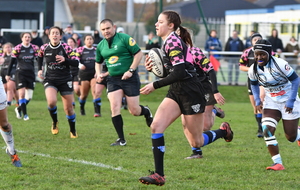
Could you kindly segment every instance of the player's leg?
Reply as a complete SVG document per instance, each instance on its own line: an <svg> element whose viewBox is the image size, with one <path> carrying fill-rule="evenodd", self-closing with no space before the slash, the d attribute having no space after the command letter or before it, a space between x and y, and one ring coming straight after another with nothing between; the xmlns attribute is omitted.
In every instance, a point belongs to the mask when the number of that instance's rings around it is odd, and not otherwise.
<svg viewBox="0 0 300 190"><path fill-rule="evenodd" d="M14 141L12 127L8 121L7 116L7 111L6 104L5 104L7 100L6 99L6 94L1 81L0 83L0 123L1 129L0 131L4 141L6 143L7 149L6 147L6 152L10 157L12 161L12 164L17 167L21 167L22 165L20 160L17 154L16 153L14 146Z"/></svg>
<svg viewBox="0 0 300 190"><path fill-rule="evenodd" d="M16 89L15 84L15 82L11 80L10 79L7 83L7 102L10 107L12 101L14 97L14 93Z"/></svg>
<svg viewBox="0 0 300 190"><path fill-rule="evenodd" d="M264 135L264 139L266 143L269 152L272 158L274 164L272 166L265 168L268 170L283 170L284 168L282 162L281 155L280 157L279 151L278 142L275 136L275 133L277 125L281 117L281 114L279 110L275 110L266 108L263 111L264 116L262 120L262 127Z"/></svg>
<svg viewBox="0 0 300 190"><path fill-rule="evenodd" d="M123 119L121 115L121 102L123 95L124 95L123 90L119 89L108 93L108 97L110 101L111 112L112 122L116 131L118 135L118 140L117 138L116 142L112 143L111 146L125 146L126 144L126 142L123 129Z"/></svg>
<svg viewBox="0 0 300 190"><path fill-rule="evenodd" d="M211 130L212 126L214 125L215 117L216 116L214 112L213 113L214 105L206 105L205 110L205 112L203 114L204 122L203 131L206 131Z"/></svg>
<svg viewBox="0 0 300 190"><path fill-rule="evenodd" d="M45 94L47 102L48 108L49 113L52 120L51 132L55 135L59 133L58 123L57 110L57 88L53 86L46 86L45 89Z"/></svg>
<svg viewBox="0 0 300 190"><path fill-rule="evenodd" d="M79 82L81 83L80 88L80 96L79 100L80 106L80 113L81 115L85 115L85 106L86 100L88 96L90 89L90 81L86 80Z"/></svg>
<svg viewBox="0 0 300 190"><path fill-rule="evenodd" d="M135 116L141 116L143 115L145 117L147 126L151 127L150 126L153 120L153 116L149 107L147 106L140 105L139 97L140 93L139 88L140 90L140 82L138 74L135 73L131 78L122 83L122 88L124 92L127 102L128 109L131 114Z"/></svg>
<svg viewBox="0 0 300 190"><path fill-rule="evenodd" d="M95 113L94 112L94 117L101 117L101 108L102 102L101 98L103 90L107 87L106 86L100 83L97 83L96 81L94 92L94 96L95 96L93 100L94 105L94 109Z"/></svg>
<svg viewBox="0 0 300 190"><path fill-rule="evenodd" d="M75 127L76 121L76 115L74 111L73 104L72 106L73 95L73 91L69 90L71 91L62 91L60 92L62 99L63 104L65 113L68 120L69 125L70 129L70 137L73 138L77 138L78 136L76 129L76 125Z"/></svg>
<svg viewBox="0 0 300 190"><path fill-rule="evenodd" d="M151 172L151 175L139 178L140 183L149 184L162 185L165 183L164 172L164 157L165 149L164 132L166 128L170 125L180 116L181 112L181 111L178 104L173 100L169 98L165 98L159 106L156 112L155 116L151 125L152 141L152 147L154 158L155 171Z"/></svg>
<svg viewBox="0 0 300 190"><path fill-rule="evenodd" d="M188 157L184 158L187 159L202 158L202 151L200 147L203 145L203 138L202 134L204 125L204 113L197 113L199 114L191 115L181 115L182 124L184 133L191 147L192 151L192 155Z"/></svg>
<svg viewBox="0 0 300 190"><path fill-rule="evenodd" d="M283 126L285 133L286 138L291 142L297 141L299 146L300 146L300 129L298 126L300 115L300 102L298 97L294 103L293 112L292 114L286 112L282 112L282 116ZM285 107L283 107L282 110L285 111Z"/></svg>
<svg viewBox="0 0 300 190"><path fill-rule="evenodd" d="M248 78L247 86L249 95L249 99L252 106L256 122L257 122L258 129L257 130L257 136L258 138L262 138L263 137L262 124L261 125L262 121L262 113L258 112L256 108L254 98L250 84L250 79ZM261 90L265 91L261 88L260 87L260 92Z"/></svg>
<svg viewBox="0 0 300 190"><path fill-rule="evenodd" d="M16 110L15 108L16 114L19 113L19 115L21 115L20 112L22 112L24 120L27 119L25 120L29 120L26 118L29 118L27 114L27 110L26 103L27 102L25 98L25 87L22 87L18 89L19 102L19 106ZM16 118L20 119L22 118L18 117ZM17 110L19 111L16 111Z"/></svg>
<svg viewBox="0 0 300 190"><path fill-rule="evenodd" d="M93 97L94 113L94 117L99 117L101 116L100 109L101 100L99 94L101 94L103 89L102 89L100 93L98 87L95 87L99 85L100 84L96 84L96 80L94 77L92 80L91 78L90 84L91 92Z"/></svg>
<svg viewBox="0 0 300 190"><path fill-rule="evenodd" d="M74 91L74 95L73 104L72 102L74 109L75 107L75 100L80 97L80 87L78 79L78 76L77 79L74 79L76 77L73 77L73 85ZM74 97L77 96L77 98Z"/></svg>

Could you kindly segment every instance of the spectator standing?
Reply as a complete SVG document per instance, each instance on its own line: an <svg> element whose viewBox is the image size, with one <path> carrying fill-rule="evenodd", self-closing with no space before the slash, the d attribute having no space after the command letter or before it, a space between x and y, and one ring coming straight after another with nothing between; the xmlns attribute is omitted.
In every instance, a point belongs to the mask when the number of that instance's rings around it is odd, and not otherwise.
<svg viewBox="0 0 300 190"><path fill-rule="evenodd" d="M238 85L239 71L239 64L238 57L241 55L229 55L227 56L228 64L228 85L232 85L233 71L233 67L235 70L235 80L234 78L235 85ZM225 47L225 51L243 51L244 49L244 45L243 43L238 36L238 31L234 30L232 33L232 35L227 41Z"/></svg>
<svg viewBox="0 0 300 190"><path fill-rule="evenodd" d="M283 50L284 50L282 41L279 37L278 39L278 33L277 29L273 29L270 37L268 40L272 45L272 51L275 52L280 55Z"/></svg>
<svg viewBox="0 0 300 190"><path fill-rule="evenodd" d="M40 47L44 44L42 40L43 39L39 37L37 30L33 30L31 33L32 39L30 43L38 46L39 47Z"/></svg>
<svg viewBox="0 0 300 190"><path fill-rule="evenodd" d="M94 39L94 43L93 46L96 47L97 47L97 46L103 38L101 37L98 30L94 30L94 34L93 35Z"/></svg>
<svg viewBox="0 0 300 190"><path fill-rule="evenodd" d="M48 43L49 43L50 40L49 39L48 34L49 36L49 31L50 27L48 26L47 25L44 29L42 38L43 44Z"/></svg>
<svg viewBox="0 0 300 190"><path fill-rule="evenodd" d="M71 25L69 25L65 28L64 33L62 39L63 42L67 43L67 39L71 38L74 32L73 31L73 26Z"/></svg>
<svg viewBox="0 0 300 190"><path fill-rule="evenodd" d="M220 51L222 51L222 44L218 37L217 36L217 31L215 30L211 30L210 33L210 35L206 42L205 46L205 50L211 54L211 52ZM218 59L220 58L220 55L218 54L213 54L214 57Z"/></svg>
<svg viewBox="0 0 300 190"><path fill-rule="evenodd" d="M118 27L116 32L119 33L125 33L125 31L123 27Z"/></svg>
<svg viewBox="0 0 300 190"><path fill-rule="evenodd" d="M246 39L245 44L245 49L247 49L251 47L252 47L251 38L254 33L256 33L256 31L252 30L251 29L249 37Z"/></svg>
<svg viewBox="0 0 300 190"><path fill-rule="evenodd" d="M159 40L157 36L156 37L152 31L148 34L148 38L146 42L146 50L149 50L153 48L160 48Z"/></svg>
<svg viewBox="0 0 300 190"><path fill-rule="evenodd" d="M292 65L296 65L297 63L297 56L299 52L299 48L298 41L294 38L296 37L291 37L289 42L287 44L284 49L284 52L291 52L295 54L291 56L289 55L285 55L286 60Z"/></svg>

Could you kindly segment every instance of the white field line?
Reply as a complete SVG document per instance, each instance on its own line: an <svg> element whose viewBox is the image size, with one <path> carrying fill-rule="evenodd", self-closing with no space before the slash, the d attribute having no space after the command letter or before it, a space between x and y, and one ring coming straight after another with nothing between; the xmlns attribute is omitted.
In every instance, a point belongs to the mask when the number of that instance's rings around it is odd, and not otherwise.
<svg viewBox="0 0 300 190"><path fill-rule="evenodd" d="M106 168L109 169L116 170L124 172L130 172L120 167L122 166L115 167L101 163L98 163L84 160L80 160L68 158L58 157L54 157L48 154L39 153L26 151L20 150L15 150L19 153L29 154L31 155L44 157L53 159L66 161L71 162L73 162L81 164L90 165L98 167ZM1 148L3 149L7 148L5 147Z"/></svg>

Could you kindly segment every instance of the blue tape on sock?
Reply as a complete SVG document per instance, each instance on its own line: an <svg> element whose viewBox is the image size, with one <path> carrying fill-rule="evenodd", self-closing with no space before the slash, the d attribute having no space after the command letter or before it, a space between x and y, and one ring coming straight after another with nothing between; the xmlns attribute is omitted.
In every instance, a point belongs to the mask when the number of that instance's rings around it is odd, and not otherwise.
<svg viewBox="0 0 300 190"><path fill-rule="evenodd" d="M71 120L75 119L76 115L77 114L74 114L70 116L66 115L67 119Z"/></svg>
<svg viewBox="0 0 300 190"><path fill-rule="evenodd" d="M56 107L58 106L56 106L52 108L48 107L48 110L52 111L58 108Z"/></svg>
<svg viewBox="0 0 300 190"><path fill-rule="evenodd" d="M157 139L162 137L165 135L162 133L155 133L151 135L152 140L153 139Z"/></svg>

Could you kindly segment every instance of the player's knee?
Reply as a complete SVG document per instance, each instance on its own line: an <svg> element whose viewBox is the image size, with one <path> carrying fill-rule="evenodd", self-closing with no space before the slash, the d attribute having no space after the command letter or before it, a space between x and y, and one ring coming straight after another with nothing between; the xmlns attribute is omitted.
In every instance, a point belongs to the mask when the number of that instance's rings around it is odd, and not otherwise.
<svg viewBox="0 0 300 190"><path fill-rule="evenodd" d="M269 127L277 128L276 127L278 122L274 119L270 117L266 117L262 119L262 127L264 134L265 137L269 137L274 135L272 133L269 129Z"/></svg>
<svg viewBox="0 0 300 190"><path fill-rule="evenodd" d="M130 113L131 114L135 116L140 116L141 112L140 106L136 107L133 108L129 107L128 108L128 109Z"/></svg>
<svg viewBox="0 0 300 190"><path fill-rule="evenodd" d="M193 147L201 147L202 146L201 141L200 139L194 139L189 143L191 143L190 146Z"/></svg>
<svg viewBox="0 0 300 190"><path fill-rule="evenodd" d="M6 122L6 125L2 125L1 127L3 131L9 131L11 127L10 128L10 124Z"/></svg>
<svg viewBox="0 0 300 190"><path fill-rule="evenodd" d="M298 139L295 138L297 138L297 134L293 135L286 135L286 139L290 142L294 142Z"/></svg>
<svg viewBox="0 0 300 190"><path fill-rule="evenodd" d="M278 143L275 136L270 130L271 127L276 128L278 122L274 119L270 117L267 117L262 119L262 127L264 135L264 139L266 143L267 146L271 145L276 146L278 145Z"/></svg>
<svg viewBox="0 0 300 190"><path fill-rule="evenodd" d="M25 92L25 99L27 100L31 100L33 96L33 90L31 89L26 89Z"/></svg>
<svg viewBox="0 0 300 190"><path fill-rule="evenodd" d="M207 131L211 130L212 126L213 125L205 124L204 123L203 131Z"/></svg>

